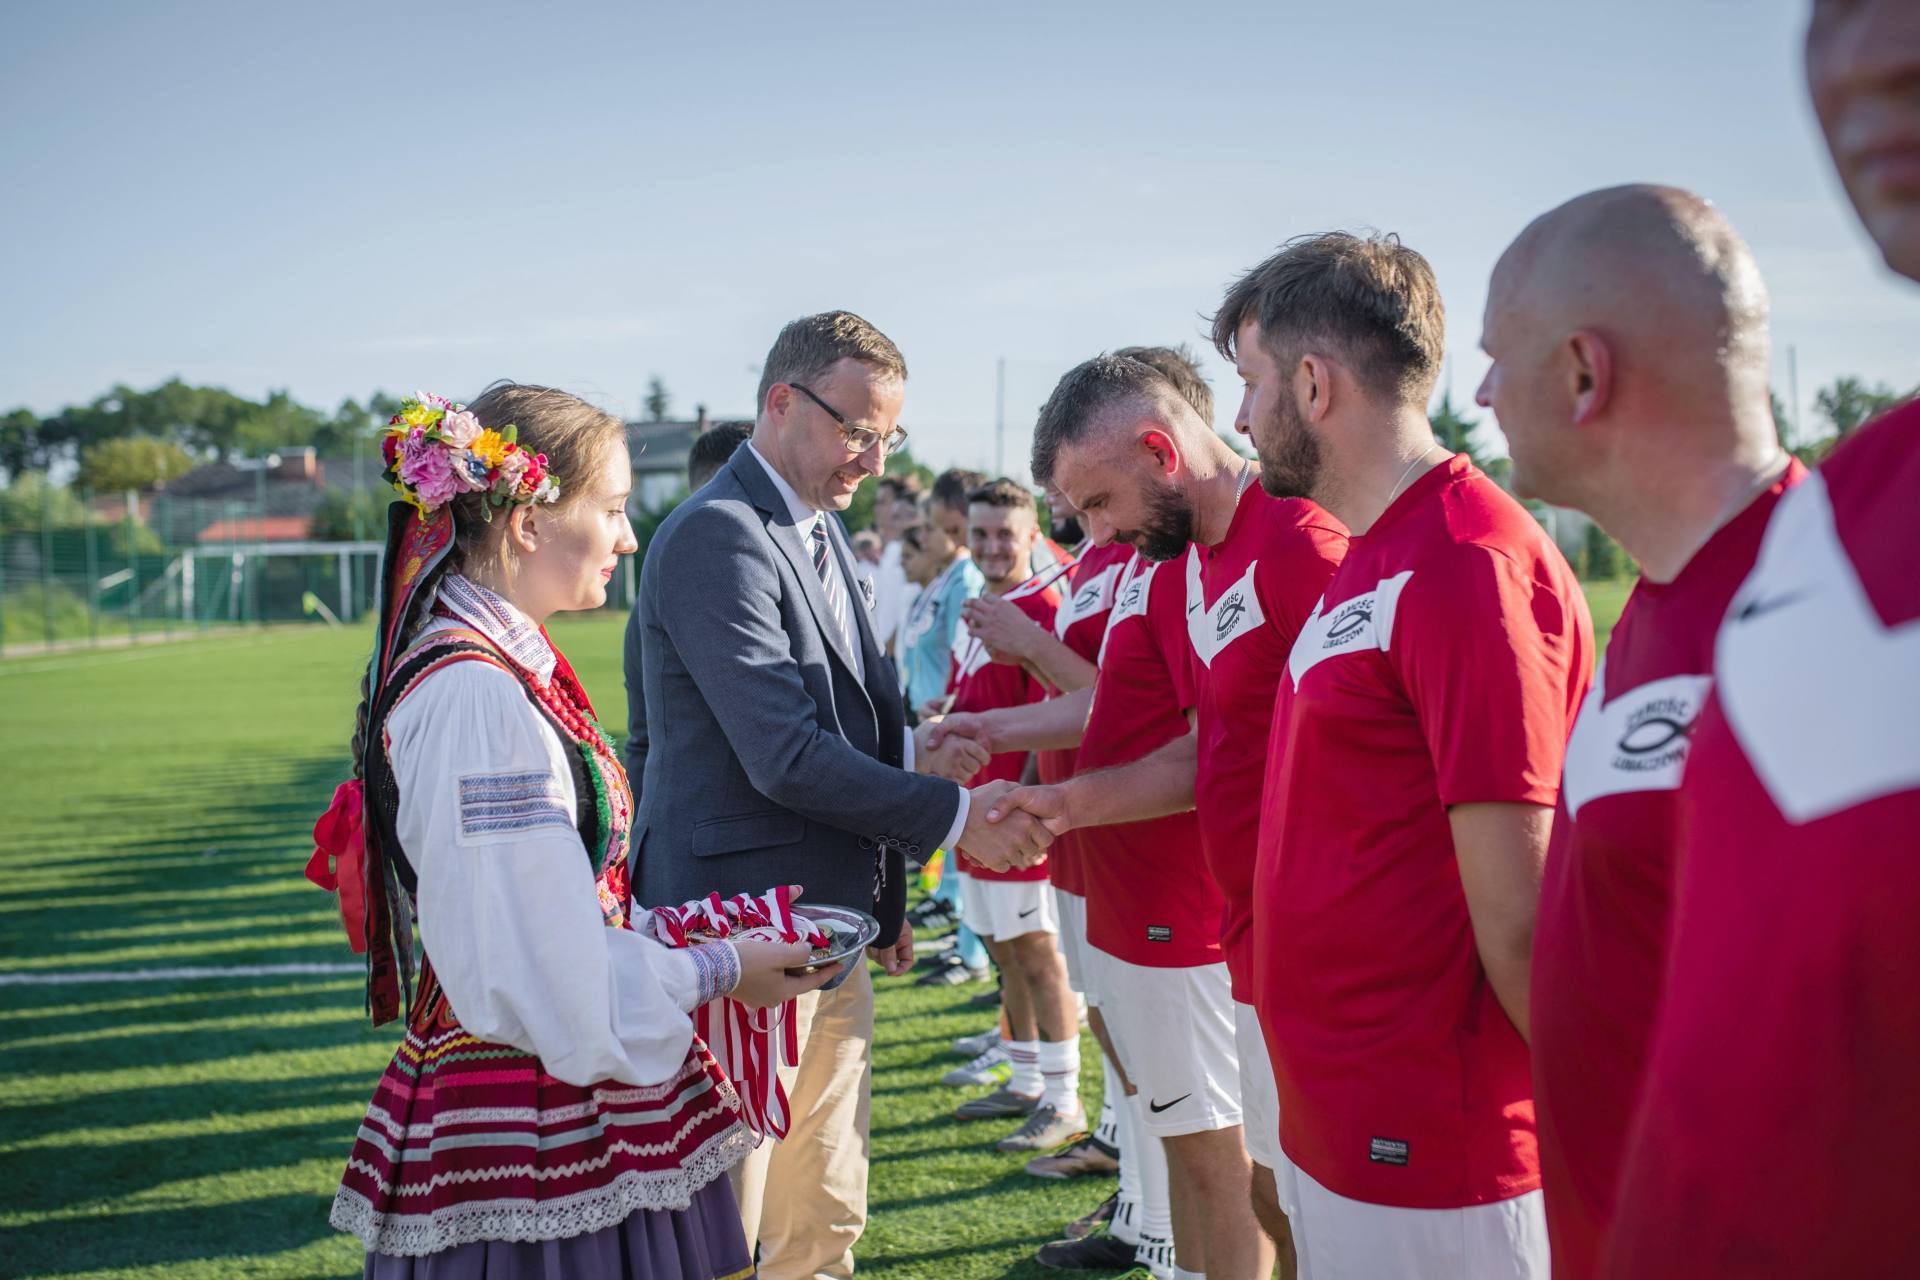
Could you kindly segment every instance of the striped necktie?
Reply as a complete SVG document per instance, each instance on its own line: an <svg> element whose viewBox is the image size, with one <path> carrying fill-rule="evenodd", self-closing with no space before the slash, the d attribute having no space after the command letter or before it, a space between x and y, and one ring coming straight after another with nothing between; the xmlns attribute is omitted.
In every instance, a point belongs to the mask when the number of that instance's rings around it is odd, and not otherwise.
<svg viewBox="0 0 1920 1280"><path fill-rule="evenodd" d="M845 589L839 574L834 571L824 515L818 515L809 534L814 567L821 578L823 588L832 616L849 651L853 648L848 626L849 621Z"/></svg>

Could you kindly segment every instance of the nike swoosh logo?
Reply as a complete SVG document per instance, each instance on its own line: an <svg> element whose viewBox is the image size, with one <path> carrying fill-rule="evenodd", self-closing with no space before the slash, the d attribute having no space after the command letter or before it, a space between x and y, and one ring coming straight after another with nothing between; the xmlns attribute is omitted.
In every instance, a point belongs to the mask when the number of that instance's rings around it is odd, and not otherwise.
<svg viewBox="0 0 1920 1280"><path fill-rule="evenodd" d="M1017 913L1019 918L1025 918L1037 912L1038 908L1036 907Z"/></svg>
<svg viewBox="0 0 1920 1280"><path fill-rule="evenodd" d="M1796 602L1806 597L1809 593L1805 591L1793 591L1763 599L1757 598L1748 603L1738 614L1737 621L1743 623Z"/></svg>
<svg viewBox="0 0 1920 1280"><path fill-rule="evenodd" d="M1191 1096L1190 1092L1165 1104L1161 1104L1150 1101L1149 1105L1151 1113L1158 1114L1177 1105Z"/></svg>

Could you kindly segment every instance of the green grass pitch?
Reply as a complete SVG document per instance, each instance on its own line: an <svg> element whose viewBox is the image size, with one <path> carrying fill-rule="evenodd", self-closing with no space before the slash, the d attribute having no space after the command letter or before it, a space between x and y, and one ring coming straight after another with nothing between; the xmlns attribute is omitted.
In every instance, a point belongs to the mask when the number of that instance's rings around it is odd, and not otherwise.
<svg viewBox="0 0 1920 1280"><path fill-rule="evenodd" d="M0 974L349 962L329 897L303 881L311 825L339 779L368 636L363 630L311 627L226 635L170 645L0 662L0 735L15 808L0 830ZM357 978L328 974L0 987L0 1276L162 1280L358 1275L359 1244L328 1229L324 1218L355 1128L398 1033L366 1027ZM988 1023L965 1004L968 988L918 992L904 978L878 981L870 1226L857 1252L861 1275L891 1280L1046 1275L1027 1260L1036 1246L1107 1193L1111 1184L1040 1182L989 1145L1002 1127L949 1118L962 1093L939 1086L950 1040ZM619 618L595 617L554 627L610 727L624 725ZM1593 592L1596 614L1609 626L1625 595L1625 584ZM1083 1040L1086 1096L1098 1103L1098 1053Z"/></svg>

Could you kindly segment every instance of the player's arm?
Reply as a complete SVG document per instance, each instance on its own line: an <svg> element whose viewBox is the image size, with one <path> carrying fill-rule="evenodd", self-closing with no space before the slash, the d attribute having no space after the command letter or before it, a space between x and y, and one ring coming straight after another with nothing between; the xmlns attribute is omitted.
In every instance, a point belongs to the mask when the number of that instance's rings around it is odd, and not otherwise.
<svg viewBox="0 0 1920 1280"><path fill-rule="evenodd" d="M1014 603L998 596L982 595L963 605L964 626L999 660L1012 660L1028 668L1039 678L1064 693L1089 687L1093 684L1098 669L1033 620Z"/></svg>
<svg viewBox="0 0 1920 1280"><path fill-rule="evenodd" d="M1092 706L1093 690L1090 686L1049 700L977 712L953 713L934 722L928 741L928 749L939 749L949 736L970 738L990 752L1072 749L1080 745Z"/></svg>
<svg viewBox="0 0 1920 1280"><path fill-rule="evenodd" d="M1020 788L996 802L987 817L993 823L1018 810L1038 818L1056 836L1077 828L1143 821L1193 809L1195 772L1197 767L1197 734L1192 729L1132 763L1082 774L1058 785Z"/></svg>
<svg viewBox="0 0 1920 1280"><path fill-rule="evenodd" d="M1458 865L1479 957L1496 997L1523 1039L1530 1040L1529 1011L1530 962L1537 905L1553 816L1551 807L1520 803L1470 803L1453 806L1448 812Z"/></svg>

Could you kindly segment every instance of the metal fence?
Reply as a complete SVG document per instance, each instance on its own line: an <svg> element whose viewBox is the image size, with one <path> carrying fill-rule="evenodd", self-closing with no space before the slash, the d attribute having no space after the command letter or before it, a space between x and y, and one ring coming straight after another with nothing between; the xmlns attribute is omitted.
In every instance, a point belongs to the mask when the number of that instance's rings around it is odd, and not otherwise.
<svg viewBox="0 0 1920 1280"><path fill-rule="evenodd" d="M0 504L0 655L123 644L226 628L302 622L345 623L357 620L376 608L384 547L380 540L319 541L278 537L287 525L258 504L230 500L114 495L102 500L90 493L42 486L39 500ZM633 599L634 575L631 559L610 586L608 608L625 609Z"/></svg>

